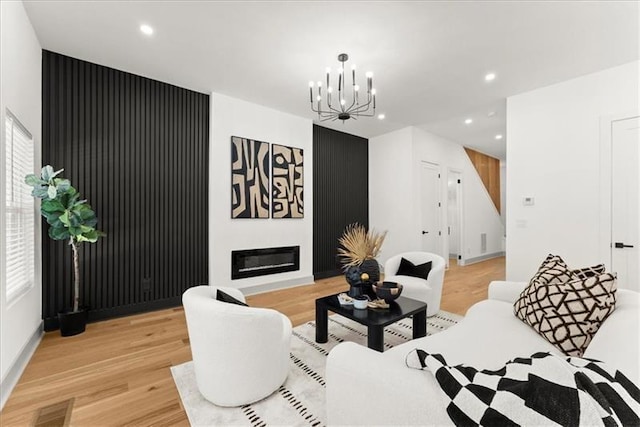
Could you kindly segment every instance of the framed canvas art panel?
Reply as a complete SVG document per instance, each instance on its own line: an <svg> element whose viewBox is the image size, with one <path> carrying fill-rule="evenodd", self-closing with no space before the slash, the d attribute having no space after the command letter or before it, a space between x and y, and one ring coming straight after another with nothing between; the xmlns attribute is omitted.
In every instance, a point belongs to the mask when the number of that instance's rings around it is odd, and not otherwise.
<svg viewBox="0 0 640 427"><path fill-rule="evenodd" d="M269 218L269 143L239 137L232 136L231 140L232 166L232 201L231 218Z"/></svg>
<svg viewBox="0 0 640 427"><path fill-rule="evenodd" d="M303 201L304 173L303 149L272 144L272 218L304 218L304 205Z"/></svg>

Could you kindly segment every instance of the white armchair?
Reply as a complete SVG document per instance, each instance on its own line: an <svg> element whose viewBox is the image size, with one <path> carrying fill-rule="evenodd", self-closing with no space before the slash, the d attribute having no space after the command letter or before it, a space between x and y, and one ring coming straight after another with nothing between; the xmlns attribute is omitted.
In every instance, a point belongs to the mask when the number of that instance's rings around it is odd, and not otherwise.
<svg viewBox="0 0 640 427"><path fill-rule="evenodd" d="M218 288L204 285L191 288L184 293L182 299L185 312L198 389L207 400L219 406L239 406L257 401L269 395L281 386L286 379L289 368L289 355L292 326L290 320L284 315L272 309L247 307L215 300ZM242 302L246 301L243 295L238 289L221 287L220 290Z"/></svg>
<svg viewBox="0 0 640 427"><path fill-rule="evenodd" d="M401 283L403 286L402 296L426 302L428 306L427 309L427 316L434 316L440 309L440 305L444 278L445 264L445 259L436 254L424 252L408 252L399 254L388 259L385 264L384 271L384 280ZM406 259L415 265L422 264L431 261L432 265L431 270L426 280L416 277L400 275L396 275L402 258Z"/></svg>

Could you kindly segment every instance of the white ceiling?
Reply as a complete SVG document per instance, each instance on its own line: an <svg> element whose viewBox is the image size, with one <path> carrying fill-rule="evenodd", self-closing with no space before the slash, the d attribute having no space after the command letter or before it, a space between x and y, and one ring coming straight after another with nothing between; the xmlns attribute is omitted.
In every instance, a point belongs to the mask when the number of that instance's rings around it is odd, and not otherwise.
<svg viewBox="0 0 640 427"><path fill-rule="evenodd" d="M368 119L327 124L336 129L370 138L411 124L504 160L506 140L495 141L495 134L506 134L506 97L639 59L638 2L398 2L342 2L304 1L274 2L84 1L25 1L25 6L43 48L203 92L218 92L308 118L316 118L309 108L308 80L322 80L326 66L337 67L337 53L348 52L351 64L356 63L361 76L367 70L374 71L379 113L386 113L386 120ZM156 29L152 37L143 36L138 28L144 22ZM484 82L486 72L496 72L497 78L491 83ZM475 120L470 126L462 123L468 116Z"/></svg>

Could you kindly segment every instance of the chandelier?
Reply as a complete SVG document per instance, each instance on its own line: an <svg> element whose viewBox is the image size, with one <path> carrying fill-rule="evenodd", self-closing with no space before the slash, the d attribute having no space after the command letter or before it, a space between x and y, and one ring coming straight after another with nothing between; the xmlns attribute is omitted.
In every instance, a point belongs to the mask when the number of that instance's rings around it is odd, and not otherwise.
<svg viewBox="0 0 640 427"><path fill-rule="evenodd" d="M375 115L376 101L376 89L373 88L373 72L366 72L367 85L366 94L361 94L360 86L356 84L356 65L351 65L351 90L347 90L347 83L345 63L349 58L347 54L343 53L337 56L341 64L337 70L337 97L330 83L331 77L331 68L326 68L326 85L323 92L323 82L319 81L315 84L312 80L309 84L311 109L318 114L319 121L329 121L355 119L359 117L372 117ZM351 92L351 96L348 96L348 92ZM313 91L316 86L317 90Z"/></svg>

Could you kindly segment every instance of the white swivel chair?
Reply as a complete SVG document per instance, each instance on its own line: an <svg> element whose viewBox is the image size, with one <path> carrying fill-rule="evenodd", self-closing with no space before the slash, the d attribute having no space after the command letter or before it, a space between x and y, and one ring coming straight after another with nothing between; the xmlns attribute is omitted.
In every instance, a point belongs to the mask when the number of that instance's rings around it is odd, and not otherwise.
<svg viewBox="0 0 640 427"><path fill-rule="evenodd" d="M198 389L207 400L217 405L228 407L245 405L259 400L271 394L281 386L286 379L290 365L289 357L292 326L290 320L284 315L272 309L248 307L216 300L217 288L207 285L190 288L184 293L182 299L185 312ZM238 289L221 287L219 289L243 303L246 299Z"/></svg>
<svg viewBox="0 0 640 427"><path fill-rule="evenodd" d="M434 316L440 309L440 305L444 278L445 264L445 259L436 254L424 252L407 252L391 257L386 261L384 269L384 280L399 283L403 285L403 290L401 296L423 301L427 303L427 316ZM432 263L431 269L426 280L421 278L396 274L398 270L402 257L415 265L419 265L431 261Z"/></svg>

